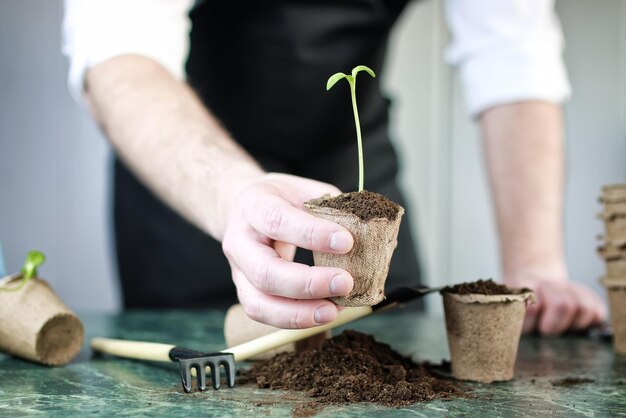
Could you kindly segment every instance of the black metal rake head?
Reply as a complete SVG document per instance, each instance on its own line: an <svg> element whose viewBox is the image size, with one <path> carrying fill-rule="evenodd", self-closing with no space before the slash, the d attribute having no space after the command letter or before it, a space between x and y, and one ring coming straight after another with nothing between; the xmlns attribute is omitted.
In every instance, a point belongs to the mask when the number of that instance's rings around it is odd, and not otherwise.
<svg viewBox="0 0 626 418"><path fill-rule="evenodd" d="M208 367L211 374L212 387L217 391L221 386L221 366L223 366L225 371L226 381L229 388L234 387L236 370L234 355L230 353L216 352L218 353L204 353L179 347L170 350L170 359L180 362L180 370L183 389L187 393L192 392L192 375L194 370L197 378L197 386L200 391L206 390L206 382L207 378L206 371Z"/></svg>

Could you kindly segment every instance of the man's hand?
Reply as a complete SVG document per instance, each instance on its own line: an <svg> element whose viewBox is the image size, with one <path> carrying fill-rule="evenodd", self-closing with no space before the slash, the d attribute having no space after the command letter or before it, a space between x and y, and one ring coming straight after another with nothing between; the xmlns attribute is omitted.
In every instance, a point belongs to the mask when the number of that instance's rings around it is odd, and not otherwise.
<svg viewBox="0 0 626 418"><path fill-rule="evenodd" d="M601 323L606 319L607 314L605 305L598 295L591 289L586 286L567 279L566 275L541 274L537 272L527 271L509 278L505 281L508 286L519 288L524 287L532 289L535 293L538 303L528 306L523 328L525 333L536 331L546 335L554 335L570 330L579 331Z"/></svg>
<svg viewBox="0 0 626 418"><path fill-rule="evenodd" d="M223 243L223 249L230 262L240 301L251 318L272 325L285 328L303 328L329 322L336 317L338 308L325 298L349 294L353 286L352 277L344 270L326 267L312 267L291 262L296 246L318 251L346 253L352 248L353 236L341 226L312 216L303 210L303 203L327 193L338 194L340 190L328 184L287 175L265 174L259 165L230 136L204 107L187 85L176 80L160 65L145 57L131 55L111 58L92 68L87 74L85 95L94 116L115 147L118 154L152 191L191 222Z"/></svg>
<svg viewBox="0 0 626 418"><path fill-rule="evenodd" d="M563 159L563 125L560 107L551 103L529 101L496 106L485 111L480 118L489 175L498 227L504 275L506 284L513 287L528 287L535 291L539 303L529 307L524 327L525 331L536 329L544 334L557 334L570 329L579 331L606 318L606 310L600 298L589 288L568 280L562 237L563 185L564 180Z"/></svg>
<svg viewBox="0 0 626 418"><path fill-rule="evenodd" d="M305 328L333 321L339 309L325 297L348 295L353 288L353 279L347 271L338 268L309 266L291 261L296 247L331 253L347 253L353 246L353 237L346 229L332 222L315 217L304 211L302 203L328 193L335 195L340 193L338 189L328 184L284 174L266 174L242 189L235 198L228 217L222 243L224 252L230 263L239 298L248 316L260 322L282 328Z"/></svg>

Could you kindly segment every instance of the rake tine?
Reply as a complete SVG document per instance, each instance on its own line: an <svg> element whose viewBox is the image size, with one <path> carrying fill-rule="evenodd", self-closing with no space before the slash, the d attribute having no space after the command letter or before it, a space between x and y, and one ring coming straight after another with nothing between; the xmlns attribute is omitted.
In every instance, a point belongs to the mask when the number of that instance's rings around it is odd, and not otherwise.
<svg viewBox="0 0 626 418"><path fill-rule="evenodd" d="M220 389L221 385L221 380L219 364L215 364L214 362L209 362L210 369L211 371L212 385L215 390L216 390Z"/></svg>
<svg viewBox="0 0 626 418"><path fill-rule="evenodd" d="M198 388L201 392L206 390L206 367L207 363L202 361L200 361L197 369L197 382Z"/></svg>
<svg viewBox="0 0 626 418"><path fill-rule="evenodd" d="M233 388L235 385L235 366L234 362L231 358L228 358L220 360L219 364L224 366L227 382L229 388Z"/></svg>
<svg viewBox="0 0 626 418"><path fill-rule="evenodd" d="M182 384L183 388L186 393L190 393L192 389L191 382L191 368L190 361L180 359L180 369Z"/></svg>

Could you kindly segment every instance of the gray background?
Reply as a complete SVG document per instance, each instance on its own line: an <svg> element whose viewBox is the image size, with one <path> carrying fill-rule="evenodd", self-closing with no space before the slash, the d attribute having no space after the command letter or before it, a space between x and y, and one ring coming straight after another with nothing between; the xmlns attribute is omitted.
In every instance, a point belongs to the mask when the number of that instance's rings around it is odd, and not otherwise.
<svg viewBox="0 0 626 418"><path fill-rule="evenodd" d="M66 63L60 52L62 7L60 0L1 0L0 5L0 235L10 272L18 269L28 249L39 248L49 257L41 272L74 310L114 311L120 307L111 242L108 209L108 179L110 171L110 148L84 110L73 102L66 87ZM403 163L402 183L409 197L409 216L414 217L428 281L437 284L486 277L499 277L497 246L475 125L466 116L462 103L462 92L453 71L442 60L442 50L449 43L440 1L429 0L411 4L393 35L385 84L395 102L392 128ZM604 268L595 254L596 236L603 231L595 215L600 210L596 199L603 184L626 181L626 2L618 0L559 0L556 7L563 23L567 45L565 56L574 90L574 98L566 105L568 182L567 186L566 235L568 260L574 278L595 285ZM433 299L432 310L439 310L437 298Z"/></svg>

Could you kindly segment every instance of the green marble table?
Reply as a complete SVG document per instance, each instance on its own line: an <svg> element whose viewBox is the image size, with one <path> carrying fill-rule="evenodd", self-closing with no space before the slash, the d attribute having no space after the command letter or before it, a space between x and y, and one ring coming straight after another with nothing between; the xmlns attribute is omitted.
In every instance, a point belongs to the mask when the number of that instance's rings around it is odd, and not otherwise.
<svg viewBox="0 0 626 418"><path fill-rule="evenodd" d="M0 354L0 417L42 416L51 417L86 416L291 416L292 408L304 399L302 394L258 389L250 385L186 394L182 393L176 364L149 364L110 357L91 359L87 346L80 356L68 366L60 368L48 368ZM477 396L473 399L461 399L423 403L402 409L387 408L368 404L333 406L320 411L319 416L329 417L374 415L378 417L395 416L447 417L452 416L564 416L571 417L626 416L626 357L615 356L608 342L579 337L543 338L525 337L521 342L516 379L511 382L487 385L467 384ZM192 312L167 311L163 312L132 312L112 316L82 315L88 337L101 336L173 343L207 351L222 349L224 344L222 333L223 311ZM420 360L440 361L448 356L443 320L410 311L397 311L364 319L349 326L373 334L377 339L389 343L399 351ZM594 382L565 387L555 386L553 382L566 377L590 377Z"/></svg>

